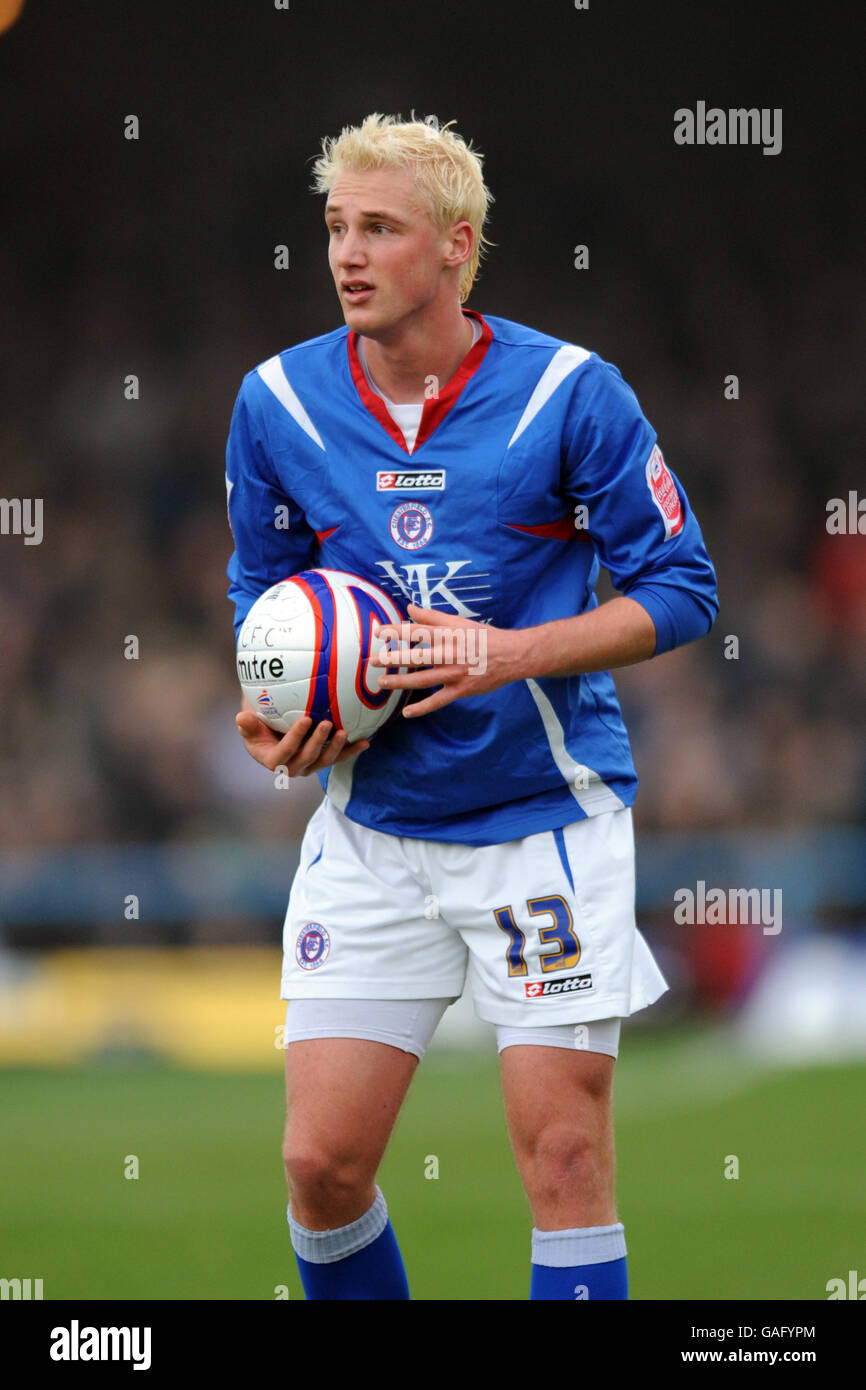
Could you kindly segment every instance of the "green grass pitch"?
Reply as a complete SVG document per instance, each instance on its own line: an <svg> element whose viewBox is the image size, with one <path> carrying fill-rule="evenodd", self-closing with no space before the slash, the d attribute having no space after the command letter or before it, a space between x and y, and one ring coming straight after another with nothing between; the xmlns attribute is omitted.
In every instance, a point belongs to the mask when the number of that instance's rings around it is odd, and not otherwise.
<svg viewBox="0 0 866 1390"><path fill-rule="evenodd" d="M0 1277L42 1278L45 1299L273 1300L277 1286L287 1285L292 1301L302 1297L287 1233L280 1153L282 1075L214 1075L119 1062L75 1071L8 1071L0 1074L0 1108L5 1136L0 1157ZM626 1035L617 1074L618 1198L628 1240L631 1295L634 1299L826 1299L827 1280L864 1267L866 1132L860 1121L865 1068L839 1064L789 1071L752 1066L719 1034L670 1030L663 1035ZM506 1139L495 1057L433 1050L420 1068L380 1176L417 1300L525 1300L528 1290L530 1219ZM129 1155L139 1159L139 1179L123 1177ZM739 1178L724 1177L732 1155L739 1161Z"/></svg>

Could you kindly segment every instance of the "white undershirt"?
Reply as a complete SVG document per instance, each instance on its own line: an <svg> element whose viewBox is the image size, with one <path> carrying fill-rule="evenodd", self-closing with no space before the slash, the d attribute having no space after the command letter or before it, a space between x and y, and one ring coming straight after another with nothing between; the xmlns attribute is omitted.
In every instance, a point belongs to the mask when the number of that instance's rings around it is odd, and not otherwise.
<svg viewBox="0 0 866 1390"><path fill-rule="evenodd" d="M357 342L358 357L370 388L382 399L389 413L403 434L407 449L411 453L414 449L425 402L415 403L396 403L389 400L374 382L368 368L363 342L363 338L359 336ZM476 319L470 318L473 334L471 349L481 336L482 328Z"/></svg>

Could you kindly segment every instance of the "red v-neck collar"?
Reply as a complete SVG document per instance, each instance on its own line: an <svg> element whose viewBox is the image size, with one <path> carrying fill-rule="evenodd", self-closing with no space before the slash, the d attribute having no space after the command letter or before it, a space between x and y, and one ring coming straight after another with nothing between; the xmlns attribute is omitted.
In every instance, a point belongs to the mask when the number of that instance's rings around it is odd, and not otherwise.
<svg viewBox="0 0 866 1390"><path fill-rule="evenodd" d="M425 400L415 446L410 456L414 455L445 417L457 400L465 386L481 365L493 337L493 331L479 312L463 309L463 314L478 321L482 328L481 336L467 353L457 371L438 396ZM394 441L408 454L405 438L390 414L381 396L372 390L367 380L357 350L357 333L351 330L347 337L349 363L352 378L364 405L383 427Z"/></svg>

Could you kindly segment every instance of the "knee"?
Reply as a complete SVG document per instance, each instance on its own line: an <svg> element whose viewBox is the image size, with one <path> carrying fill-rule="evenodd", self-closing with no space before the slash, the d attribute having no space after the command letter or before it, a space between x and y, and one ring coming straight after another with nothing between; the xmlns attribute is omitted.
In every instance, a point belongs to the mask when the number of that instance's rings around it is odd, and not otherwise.
<svg viewBox="0 0 866 1390"><path fill-rule="evenodd" d="M532 1155L537 1168L552 1178L563 1177L581 1173L593 1164L598 1147L597 1140L588 1130L574 1125L549 1124L536 1136Z"/></svg>
<svg viewBox="0 0 866 1390"><path fill-rule="evenodd" d="M606 1178L610 1164L606 1137L597 1131L574 1124L552 1123L543 1128L527 1146L523 1164L531 1194L537 1200L560 1202L573 1199L580 1194L594 1193Z"/></svg>
<svg viewBox="0 0 866 1390"><path fill-rule="evenodd" d="M322 1145L299 1139L288 1138L283 1149L283 1162L290 1192L304 1197L305 1204L340 1202L367 1188L373 1176L359 1158L346 1155Z"/></svg>

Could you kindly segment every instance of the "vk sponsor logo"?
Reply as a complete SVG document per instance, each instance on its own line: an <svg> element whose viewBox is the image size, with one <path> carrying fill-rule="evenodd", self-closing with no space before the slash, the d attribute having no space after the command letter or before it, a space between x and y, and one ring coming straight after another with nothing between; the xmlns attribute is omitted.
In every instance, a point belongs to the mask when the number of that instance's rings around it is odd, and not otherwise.
<svg viewBox="0 0 866 1390"><path fill-rule="evenodd" d="M373 563L383 572L381 586L396 598L430 609L442 608L465 618L483 620L483 608L488 605L492 597L491 586L485 582L490 577L487 573L473 570L471 559L446 561L444 566L421 562L398 564L391 560L380 560Z"/></svg>

